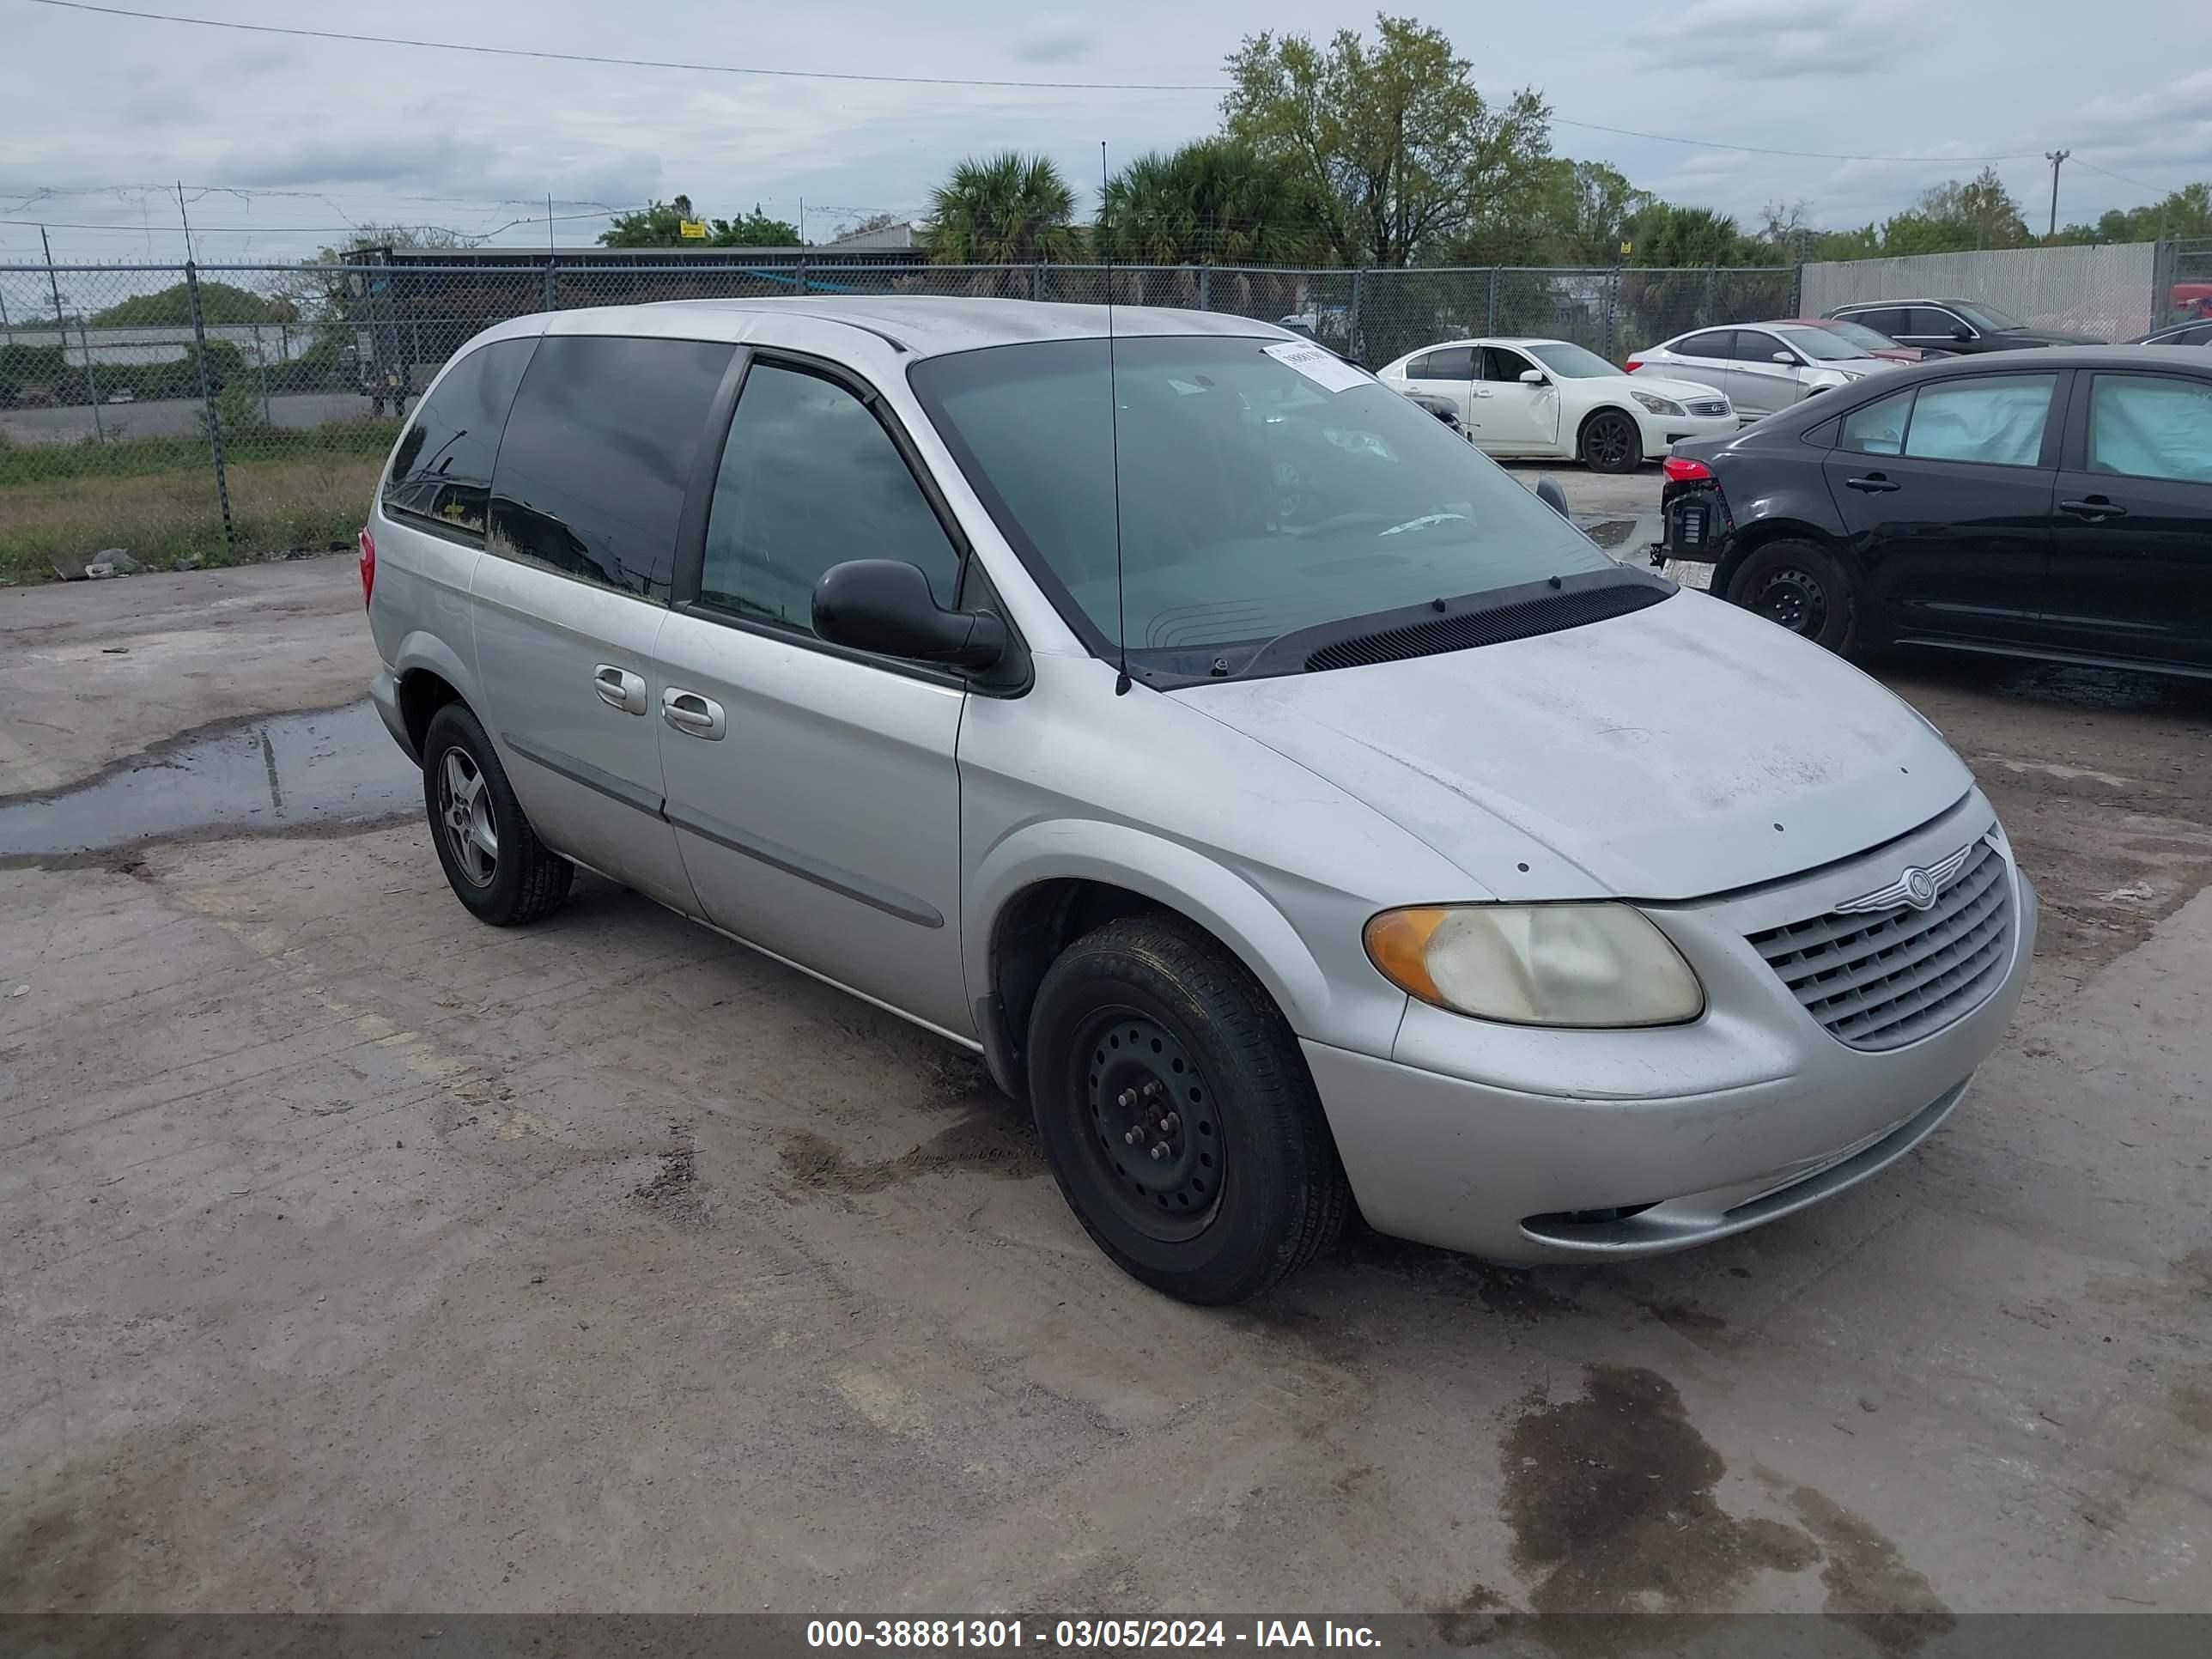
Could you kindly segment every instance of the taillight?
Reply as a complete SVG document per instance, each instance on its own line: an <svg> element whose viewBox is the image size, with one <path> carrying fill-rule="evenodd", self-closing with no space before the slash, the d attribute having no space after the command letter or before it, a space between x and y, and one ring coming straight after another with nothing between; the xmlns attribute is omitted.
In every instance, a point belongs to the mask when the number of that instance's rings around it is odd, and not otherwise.
<svg viewBox="0 0 2212 1659"><path fill-rule="evenodd" d="M1632 374L1640 369L1644 365L1643 360L1632 357L1626 361L1624 366L1626 373Z"/></svg>
<svg viewBox="0 0 2212 1659"><path fill-rule="evenodd" d="M358 534L359 568L363 593L365 608L371 603L376 572L376 548L371 528L365 526Z"/></svg>
<svg viewBox="0 0 2212 1659"><path fill-rule="evenodd" d="M1707 464L1695 459L1669 456L1662 461L1662 472L1668 482L1678 483L1711 479L1714 476Z"/></svg>

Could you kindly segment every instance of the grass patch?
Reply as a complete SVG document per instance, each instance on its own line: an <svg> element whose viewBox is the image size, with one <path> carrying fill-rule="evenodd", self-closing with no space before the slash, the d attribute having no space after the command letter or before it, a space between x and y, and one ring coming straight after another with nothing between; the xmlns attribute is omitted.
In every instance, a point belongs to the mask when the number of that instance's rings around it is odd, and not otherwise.
<svg viewBox="0 0 2212 1659"><path fill-rule="evenodd" d="M212 565L256 558L266 552L350 541L363 521L383 459L398 434L398 421L349 422L305 431L284 430L254 421L227 431L226 469L236 541L226 544L209 447L201 436L150 438L108 443L0 444L0 576L26 582L52 578L52 559L120 546L142 564L160 569L189 558Z"/></svg>
<svg viewBox="0 0 2212 1659"><path fill-rule="evenodd" d="M319 454L232 462L227 467L237 543L226 545L212 470L203 448L198 467L118 475L99 474L9 483L0 471L0 575L27 581L52 579L51 558L121 546L141 563L159 569L191 557L210 565L255 558L264 552L349 540L365 520L383 455Z"/></svg>

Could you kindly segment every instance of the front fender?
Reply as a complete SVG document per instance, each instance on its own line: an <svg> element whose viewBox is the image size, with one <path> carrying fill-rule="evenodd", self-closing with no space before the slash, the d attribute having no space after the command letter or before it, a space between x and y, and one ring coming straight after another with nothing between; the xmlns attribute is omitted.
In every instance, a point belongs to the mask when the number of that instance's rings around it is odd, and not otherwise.
<svg viewBox="0 0 2212 1659"><path fill-rule="evenodd" d="M1340 960L1332 975L1277 904L1246 872L1189 846L1127 824L1063 817L1026 823L994 845L974 871L963 897L963 938L975 942L963 965L971 1002L993 994L995 966L989 957L997 918L1018 895L1039 883L1060 879L1089 879L1134 891L1189 918L1212 933L1260 980L1299 1036L1334 1030L1346 1045L1386 1054L1404 1009L1405 998L1360 959L1358 973ZM1328 930L1342 933L1356 956L1365 908L1347 895L1340 896L1344 914ZM1316 907L1329 908L1326 896L1312 894Z"/></svg>

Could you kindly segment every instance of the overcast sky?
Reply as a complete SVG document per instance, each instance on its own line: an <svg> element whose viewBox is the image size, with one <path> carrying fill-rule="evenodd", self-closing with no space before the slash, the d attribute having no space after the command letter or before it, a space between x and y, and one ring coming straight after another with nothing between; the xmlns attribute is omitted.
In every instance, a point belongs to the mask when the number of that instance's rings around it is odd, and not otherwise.
<svg viewBox="0 0 2212 1659"><path fill-rule="evenodd" d="M43 220L63 260L176 259L183 251L175 200L148 187L184 179L204 262L296 258L367 220L434 223L476 233L528 216L495 240L544 246L546 193L563 216L688 192L702 211L728 215L759 204L819 239L865 211L920 212L933 185L961 155L1010 147L1045 151L1079 185L1095 179L1101 139L1118 160L1208 133L1218 122L1218 92L1044 91L826 82L633 68L538 64L394 46L295 40L0 3L0 261L35 255ZM1554 106L1556 153L1610 161L1646 189L1750 218L1768 200L1806 201L1813 223L1836 228L1885 216L1945 176L1970 176L1990 155L2039 230L2048 211L2048 148L2075 150L2062 175L2061 222L2142 203L2212 172L2212 32L2184 27L2172 0L2106 0L2092 9L2048 0L1694 0L1681 8L1588 0L1576 5L1407 7L1450 33L1486 92L1534 85ZM374 7L300 6L295 0L140 0L149 8L227 19L633 57L910 76L1215 84L1238 37L1262 27L1325 34L1372 14L1340 0L1131 0L1054 12L1015 0L815 0L734 6L726 0L380 0ZM1620 137L1571 121L1768 149L1956 160L1850 161L1795 158ZM605 220L577 217L554 225L562 245L590 243Z"/></svg>

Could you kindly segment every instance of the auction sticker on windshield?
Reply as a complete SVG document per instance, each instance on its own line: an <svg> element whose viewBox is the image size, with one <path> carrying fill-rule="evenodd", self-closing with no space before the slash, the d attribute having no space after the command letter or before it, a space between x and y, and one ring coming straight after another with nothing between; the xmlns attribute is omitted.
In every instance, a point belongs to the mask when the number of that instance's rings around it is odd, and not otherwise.
<svg viewBox="0 0 2212 1659"><path fill-rule="evenodd" d="M1373 375L1319 346L1300 342L1291 341L1271 343L1262 348L1266 354L1297 371L1327 390L1336 392L1375 382Z"/></svg>

